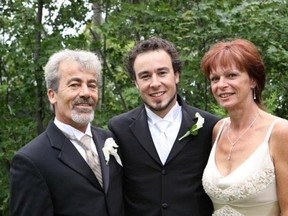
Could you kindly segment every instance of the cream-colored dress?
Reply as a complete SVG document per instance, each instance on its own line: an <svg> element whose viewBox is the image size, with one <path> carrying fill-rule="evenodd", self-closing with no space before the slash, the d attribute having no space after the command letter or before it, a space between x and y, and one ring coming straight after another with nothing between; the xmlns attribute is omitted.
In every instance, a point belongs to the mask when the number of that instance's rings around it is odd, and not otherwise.
<svg viewBox="0 0 288 216"><path fill-rule="evenodd" d="M218 134L214 144L206 167L202 179L204 189L211 199L214 206L214 211L213 216L279 216L280 212L277 198L274 166L270 156L268 143L273 128L277 120L277 118L269 128L263 142L248 159L244 162L235 170L226 176L222 176L218 170L215 161L215 152L216 146L225 124L225 120Z"/></svg>

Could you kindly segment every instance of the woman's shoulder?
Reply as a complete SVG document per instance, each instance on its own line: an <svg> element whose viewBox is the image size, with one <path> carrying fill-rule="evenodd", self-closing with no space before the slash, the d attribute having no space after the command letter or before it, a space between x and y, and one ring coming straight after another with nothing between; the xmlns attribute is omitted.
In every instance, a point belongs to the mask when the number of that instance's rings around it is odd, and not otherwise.
<svg viewBox="0 0 288 216"><path fill-rule="evenodd" d="M229 122L229 117L225 117L225 118L220 119L215 125L213 129L213 136L212 140L213 138L213 144L220 130L222 130L222 129L225 125L225 123L226 125L228 120Z"/></svg>
<svg viewBox="0 0 288 216"><path fill-rule="evenodd" d="M287 141L288 143L288 121L286 119L278 117L275 116L275 124L273 128L272 135L272 136L281 137L285 138Z"/></svg>
<svg viewBox="0 0 288 216"><path fill-rule="evenodd" d="M223 118L222 118L215 124L214 129L215 130L218 132L224 125L225 123L226 125L229 120L229 117L225 117Z"/></svg>
<svg viewBox="0 0 288 216"><path fill-rule="evenodd" d="M269 141L271 148L272 152L271 152L275 157L275 154L284 154L284 152L286 152L285 154L288 154L288 150L287 152L288 146L288 122L286 119L282 118L272 115L272 120L270 124L271 125L274 123L271 133L270 142Z"/></svg>

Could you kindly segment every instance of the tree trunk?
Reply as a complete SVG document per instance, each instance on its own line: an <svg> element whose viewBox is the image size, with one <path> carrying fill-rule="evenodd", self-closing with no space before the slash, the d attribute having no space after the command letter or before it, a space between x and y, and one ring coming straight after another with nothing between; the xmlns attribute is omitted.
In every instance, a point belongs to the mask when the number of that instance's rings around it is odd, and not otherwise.
<svg viewBox="0 0 288 216"><path fill-rule="evenodd" d="M38 0L38 5L35 32L35 39L34 56L33 54L34 62L36 63L34 72L36 83L36 113L37 129L37 133L39 134L43 132L44 130L43 122L45 110L44 108L43 89L43 72L42 68L39 64L39 61L41 49L41 34L42 18L43 2L42 0Z"/></svg>

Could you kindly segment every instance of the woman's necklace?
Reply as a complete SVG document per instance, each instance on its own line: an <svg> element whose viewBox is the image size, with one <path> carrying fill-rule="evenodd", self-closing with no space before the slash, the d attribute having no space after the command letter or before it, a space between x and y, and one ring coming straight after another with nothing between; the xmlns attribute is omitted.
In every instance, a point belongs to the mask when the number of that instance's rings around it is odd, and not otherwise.
<svg viewBox="0 0 288 216"><path fill-rule="evenodd" d="M237 138L234 142L232 142L229 135L230 133L230 125L228 128L227 134L227 138L231 146L230 149L229 154L227 160L230 161L232 152L233 152L234 148L234 147L238 141L242 138L244 134L246 134L247 131L252 127L256 120L259 115L259 111L253 120L250 124Z"/></svg>

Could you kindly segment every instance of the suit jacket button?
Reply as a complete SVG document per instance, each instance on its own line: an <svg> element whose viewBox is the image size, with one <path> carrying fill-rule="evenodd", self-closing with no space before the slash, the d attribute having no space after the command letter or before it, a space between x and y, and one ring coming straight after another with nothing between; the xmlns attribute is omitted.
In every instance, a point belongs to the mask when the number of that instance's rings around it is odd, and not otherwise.
<svg viewBox="0 0 288 216"><path fill-rule="evenodd" d="M163 209L167 209L168 208L168 204L167 203L163 203L162 206Z"/></svg>
<svg viewBox="0 0 288 216"><path fill-rule="evenodd" d="M167 171L164 169L160 172L162 172L162 175L166 175Z"/></svg>

